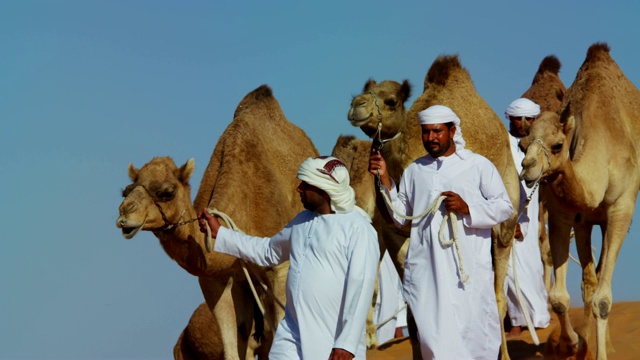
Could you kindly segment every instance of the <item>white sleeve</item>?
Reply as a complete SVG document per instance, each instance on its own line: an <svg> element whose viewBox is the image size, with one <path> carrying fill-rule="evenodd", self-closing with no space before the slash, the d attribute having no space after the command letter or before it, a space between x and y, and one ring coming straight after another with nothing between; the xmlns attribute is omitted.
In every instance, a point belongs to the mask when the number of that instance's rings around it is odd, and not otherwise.
<svg viewBox="0 0 640 360"><path fill-rule="evenodd" d="M227 254L246 260L261 266L274 266L289 260L291 227L289 223L280 233L271 238L252 236L228 229L224 227L220 227L215 242L214 249L215 251Z"/></svg>
<svg viewBox="0 0 640 360"><path fill-rule="evenodd" d="M497 170L493 164L486 160L486 164L481 168L480 181L481 200L473 204L468 204L470 214L463 216L464 225L471 228L490 228L508 219L514 212L513 206L510 200L503 182Z"/></svg>
<svg viewBox="0 0 640 360"><path fill-rule="evenodd" d="M353 237L349 243L349 262L345 279L342 311L339 317L341 322L338 326L334 348L344 349L355 355L366 326L366 319L372 302L379 257L379 248L377 234L369 224L370 229L357 229L352 232Z"/></svg>
<svg viewBox="0 0 640 360"><path fill-rule="evenodd" d="M387 189L384 185L382 188L385 193L390 200L393 207L385 200L385 204L388 212L397 227L403 227L408 221L395 213L393 209L394 208L403 215L412 215L413 209L408 198L407 183L404 176L401 178L400 189L396 191L396 185L392 178L391 180L391 189Z"/></svg>

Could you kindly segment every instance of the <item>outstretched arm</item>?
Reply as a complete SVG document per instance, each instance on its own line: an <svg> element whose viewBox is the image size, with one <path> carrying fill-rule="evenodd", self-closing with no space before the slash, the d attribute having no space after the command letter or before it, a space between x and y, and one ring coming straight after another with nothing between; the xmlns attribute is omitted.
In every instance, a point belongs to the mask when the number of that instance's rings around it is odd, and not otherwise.
<svg viewBox="0 0 640 360"><path fill-rule="evenodd" d="M212 235L215 239L214 251L220 252L246 260L261 266L274 266L286 261L289 259L290 247L291 223L272 238L250 236L221 226L216 218L208 214L205 209L199 216L200 231L206 234L206 224L208 223L211 229Z"/></svg>

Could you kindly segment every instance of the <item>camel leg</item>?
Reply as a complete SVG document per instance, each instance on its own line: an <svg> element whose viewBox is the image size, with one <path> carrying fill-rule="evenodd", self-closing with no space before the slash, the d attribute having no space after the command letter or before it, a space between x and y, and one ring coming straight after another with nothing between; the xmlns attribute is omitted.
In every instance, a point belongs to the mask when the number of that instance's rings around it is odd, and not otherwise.
<svg viewBox="0 0 640 360"><path fill-rule="evenodd" d="M621 247L629 228L631 221L636 198L635 193L631 196L628 194L620 197L617 202L608 209L607 214L608 223L602 246L601 260L598 266L598 285L593 295L591 304L593 312L596 318L597 354L597 360L603 360L607 359L606 339L608 319L613 301L612 299L611 282L616 261Z"/></svg>
<svg viewBox="0 0 640 360"><path fill-rule="evenodd" d="M571 325L569 317L570 297L566 287L566 278L568 266L570 238L570 234L572 223L572 214L568 214L561 210L549 215L550 243L554 268L555 281L549 294L549 300L553 310L558 316L561 330L560 337L560 347L557 351L568 356L577 354L579 343L579 337Z"/></svg>
<svg viewBox="0 0 640 360"><path fill-rule="evenodd" d="M539 242L542 264L543 262L543 280L546 292L549 293L551 290L552 283L553 263L552 259L548 233L546 227L548 217L548 213L546 209L546 202L541 201L539 205Z"/></svg>
<svg viewBox="0 0 640 360"><path fill-rule="evenodd" d="M593 225L589 224L574 224L575 238L576 246L582 269L582 293L584 308L584 337L586 345L590 343L592 324L594 319L590 304L594 292L598 283L596 273L591 247L592 244L591 237Z"/></svg>
<svg viewBox="0 0 640 360"><path fill-rule="evenodd" d="M244 357L246 353L247 343L239 338L239 326L236 314L232 292L234 280L231 276L226 283L220 282L220 280L203 277L199 277L199 281L205 300L218 324L220 329L224 354L224 360L239 360ZM250 312L248 308L243 310Z"/></svg>
<svg viewBox="0 0 640 360"><path fill-rule="evenodd" d="M504 286L507 274L509 260L515 232L515 226L517 220L515 216L502 223L496 226L492 230L494 276L494 290L499 314L502 342L501 340L500 355L502 360L506 360L510 359L508 352L506 333L503 320L507 312L507 300L504 290Z"/></svg>

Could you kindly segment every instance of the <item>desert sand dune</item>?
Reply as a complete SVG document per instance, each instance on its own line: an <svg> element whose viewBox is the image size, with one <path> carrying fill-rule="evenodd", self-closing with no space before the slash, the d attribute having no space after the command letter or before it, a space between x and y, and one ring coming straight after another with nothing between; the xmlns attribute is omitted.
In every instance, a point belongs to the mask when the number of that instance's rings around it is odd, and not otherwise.
<svg viewBox="0 0 640 360"><path fill-rule="evenodd" d="M633 360L640 359L640 301L635 302L622 302L614 304L609 323L611 340L615 351L609 353L609 360ZM541 343L537 347L533 342L529 332L524 330L522 335L508 341L509 352L512 360L544 359L543 352L549 335L560 327L557 318L552 312L552 319L549 328L536 330ZM379 349L367 351L367 360L412 360L410 344L407 337L387 343ZM571 321L581 330L583 308L571 308L570 313ZM591 339L595 340L595 333Z"/></svg>

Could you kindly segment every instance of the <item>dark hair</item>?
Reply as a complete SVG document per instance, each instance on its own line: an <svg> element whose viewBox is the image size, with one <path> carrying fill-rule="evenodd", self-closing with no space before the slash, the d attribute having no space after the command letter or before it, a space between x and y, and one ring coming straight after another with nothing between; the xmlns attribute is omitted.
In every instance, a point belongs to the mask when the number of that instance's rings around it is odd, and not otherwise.
<svg viewBox="0 0 640 360"><path fill-rule="evenodd" d="M454 126L454 122L448 122L444 124L447 126L448 130L449 130Z"/></svg>

